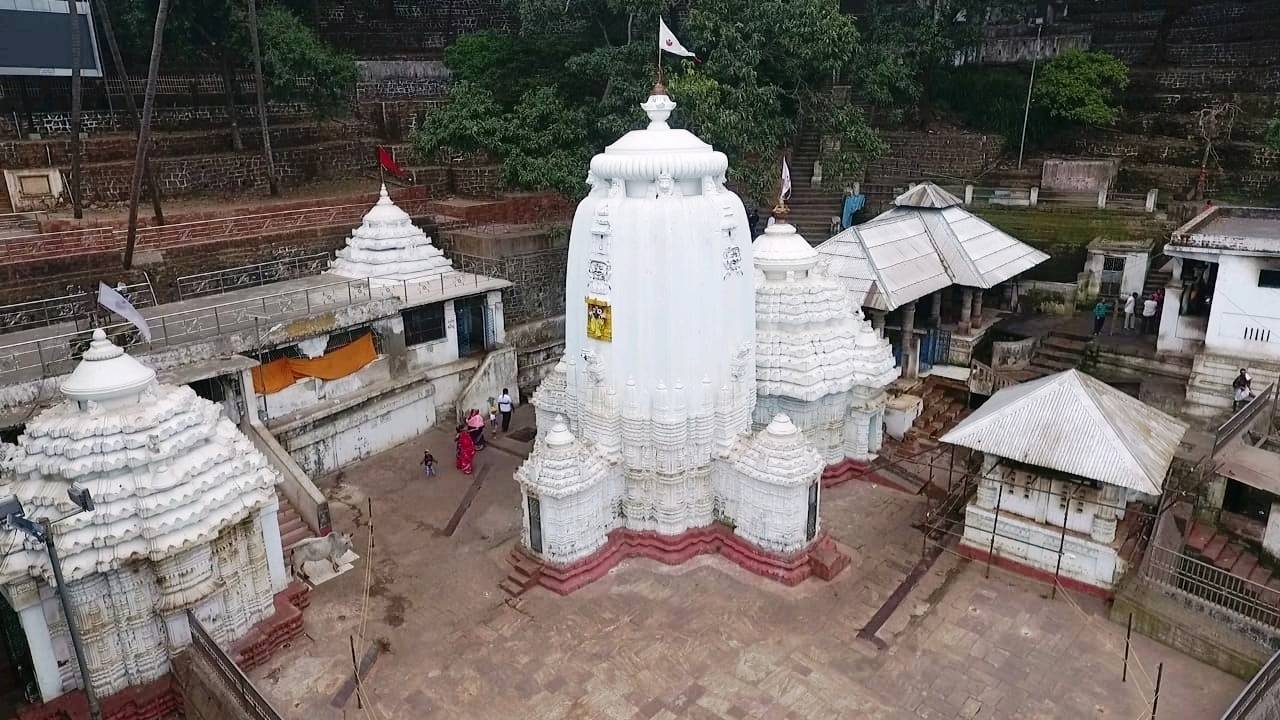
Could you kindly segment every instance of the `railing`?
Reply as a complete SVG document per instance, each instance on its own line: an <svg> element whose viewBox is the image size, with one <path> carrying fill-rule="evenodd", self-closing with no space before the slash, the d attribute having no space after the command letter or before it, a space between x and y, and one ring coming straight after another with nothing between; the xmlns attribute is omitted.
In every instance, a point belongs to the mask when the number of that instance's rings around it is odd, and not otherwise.
<svg viewBox="0 0 1280 720"><path fill-rule="evenodd" d="M1251 427L1253 422L1262 411L1270 406L1277 386L1273 383L1269 385L1243 408L1236 412L1215 431L1212 453L1215 457L1219 451L1238 436L1242 432Z"/></svg>
<svg viewBox="0 0 1280 720"><path fill-rule="evenodd" d="M191 648L208 661L228 689L235 697L248 720L283 720L282 716L258 690L248 678L205 630L192 610L188 609L186 613L192 640Z"/></svg>
<svg viewBox="0 0 1280 720"><path fill-rule="evenodd" d="M370 208L369 204L351 204L328 207L285 210L242 216L138 228L135 247L137 251L156 250L202 243L223 241L274 232L340 225L356 225ZM0 265L66 257L73 255L124 251L127 235L127 230L108 228L86 228L74 230L36 234L0 239ZM426 211L432 201L425 199L407 199L397 202L401 209L412 215Z"/></svg>
<svg viewBox="0 0 1280 720"><path fill-rule="evenodd" d="M1149 580L1170 589L1194 597L1274 630L1280 630L1280 592L1223 570L1177 551L1162 546L1153 541L1149 546L1143 566L1143 574Z"/></svg>
<svg viewBox="0 0 1280 720"><path fill-rule="evenodd" d="M325 252L288 258L233 268L179 277L175 283L180 300L223 293L233 290L259 286L274 282L319 274L327 269L331 254Z"/></svg>
<svg viewBox="0 0 1280 720"><path fill-rule="evenodd" d="M1280 712L1280 652L1276 652L1270 659L1250 681L1222 717L1221 720L1274 720Z"/></svg>
<svg viewBox="0 0 1280 720"><path fill-rule="evenodd" d="M79 323L92 317L96 309L96 293L81 290L64 296L8 305L0 306L0 333L17 331L69 322ZM139 283L115 288L137 308L156 306L155 296L150 283Z"/></svg>
<svg viewBox="0 0 1280 720"><path fill-rule="evenodd" d="M269 341L275 323L338 310L359 303L396 298L406 304L422 304L445 295L450 290L479 286L481 276L454 272L411 281L375 278L344 280L176 312L146 317L152 333L151 341L144 340L130 323L119 323L102 328L113 342L122 347L145 345L150 348L168 347L231 333L252 331L254 349ZM24 379L16 376L26 371L37 371L42 377L56 376L70 371L69 363L79 359L88 346L91 334L86 330L0 346L0 383Z"/></svg>
<svg viewBox="0 0 1280 720"><path fill-rule="evenodd" d="M1110 209L1151 213L1157 209L1159 194L1155 188L1145 193L1121 193L1109 190L1075 192L1071 191L1047 191L1035 186L1018 188L977 186L972 184L938 183L939 187L961 199L965 206L1016 207L1031 207L1050 206L1085 209ZM906 191L908 187L894 187L891 192L896 195ZM866 193L869 197L884 193L870 190Z"/></svg>

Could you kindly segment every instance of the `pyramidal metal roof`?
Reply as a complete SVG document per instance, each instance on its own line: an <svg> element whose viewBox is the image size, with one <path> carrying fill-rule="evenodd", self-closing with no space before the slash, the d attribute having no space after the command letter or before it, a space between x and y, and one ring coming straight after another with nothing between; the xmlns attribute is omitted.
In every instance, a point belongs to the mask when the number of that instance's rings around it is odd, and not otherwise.
<svg viewBox="0 0 1280 720"><path fill-rule="evenodd" d="M922 183L896 199L896 206L871 221L848 228L820 245L817 251L829 257L831 268L865 306L889 311L953 284L983 289L990 288L1038 265L1050 256L1001 231L963 208L956 197L931 183Z"/></svg>
<svg viewBox="0 0 1280 720"><path fill-rule="evenodd" d="M941 441L991 454L1010 460L1046 468L1153 495L1160 494L1170 464L1188 425L1090 376L1073 369L999 390L983 406L941 437Z"/></svg>

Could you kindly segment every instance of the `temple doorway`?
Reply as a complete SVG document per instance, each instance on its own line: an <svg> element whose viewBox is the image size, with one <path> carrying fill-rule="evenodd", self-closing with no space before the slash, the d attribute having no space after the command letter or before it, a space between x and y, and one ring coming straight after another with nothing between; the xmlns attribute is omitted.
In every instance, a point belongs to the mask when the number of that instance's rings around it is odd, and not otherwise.
<svg viewBox="0 0 1280 720"><path fill-rule="evenodd" d="M3 640L3 650L0 654L0 717L16 717L19 708L29 703L40 701L39 690L25 635L18 616L5 598L0 597L0 636Z"/></svg>
<svg viewBox="0 0 1280 720"><path fill-rule="evenodd" d="M464 357L483 352L487 349L485 325L485 299L483 295L456 299L454 302L457 331L459 357Z"/></svg>

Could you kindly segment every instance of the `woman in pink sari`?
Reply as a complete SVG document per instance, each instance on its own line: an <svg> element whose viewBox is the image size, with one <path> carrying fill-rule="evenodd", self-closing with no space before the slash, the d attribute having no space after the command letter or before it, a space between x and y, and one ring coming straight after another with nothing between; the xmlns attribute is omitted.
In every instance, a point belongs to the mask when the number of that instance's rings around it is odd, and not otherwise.
<svg viewBox="0 0 1280 720"><path fill-rule="evenodd" d="M466 427L471 437L472 443L477 450L483 450L486 446L486 442L483 434L485 427L485 420L478 410L473 409L468 412L466 420Z"/></svg>
<svg viewBox="0 0 1280 720"><path fill-rule="evenodd" d="M456 467L465 474L470 475L473 471L473 463L476 451L475 446L465 425L460 425L457 431L456 442L457 446L456 461Z"/></svg>

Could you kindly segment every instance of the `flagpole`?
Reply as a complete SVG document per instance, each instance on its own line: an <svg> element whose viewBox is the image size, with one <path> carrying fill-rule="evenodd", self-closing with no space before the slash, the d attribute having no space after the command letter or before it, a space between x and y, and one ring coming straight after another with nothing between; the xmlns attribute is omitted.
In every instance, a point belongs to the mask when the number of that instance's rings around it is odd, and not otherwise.
<svg viewBox="0 0 1280 720"><path fill-rule="evenodd" d="M661 42L659 45L657 56L657 80L659 84L663 84L662 65L662 59L663 51L661 47Z"/></svg>

